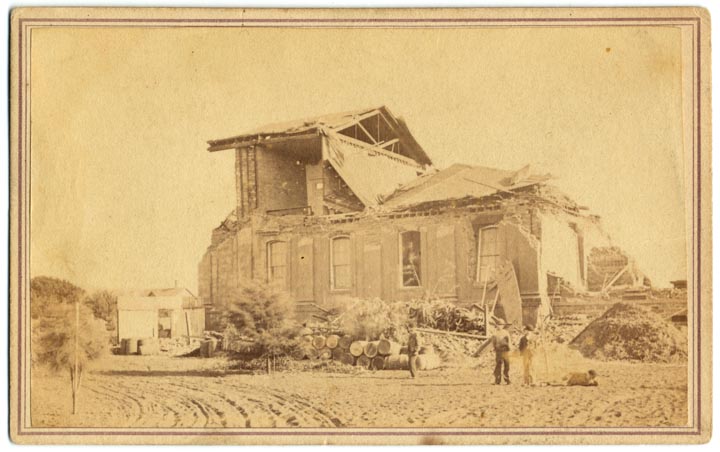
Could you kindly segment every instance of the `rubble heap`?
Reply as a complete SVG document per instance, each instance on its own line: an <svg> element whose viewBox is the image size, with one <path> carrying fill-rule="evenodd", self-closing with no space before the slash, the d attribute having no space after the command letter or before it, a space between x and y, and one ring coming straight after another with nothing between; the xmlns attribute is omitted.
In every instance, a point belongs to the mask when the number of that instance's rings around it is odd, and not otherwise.
<svg viewBox="0 0 720 452"><path fill-rule="evenodd" d="M687 338L673 325L644 307L626 303L617 303L601 316L589 324L587 328L571 341L570 345L579 350L585 357L603 360L633 360L645 362L660 362L665 363L682 361L687 359Z"/></svg>

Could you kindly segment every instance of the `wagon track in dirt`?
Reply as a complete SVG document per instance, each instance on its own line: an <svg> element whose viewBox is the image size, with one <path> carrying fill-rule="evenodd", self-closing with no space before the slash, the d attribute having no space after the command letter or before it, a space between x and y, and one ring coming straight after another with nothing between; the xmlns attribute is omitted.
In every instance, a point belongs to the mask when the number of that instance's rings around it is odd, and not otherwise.
<svg viewBox="0 0 720 452"><path fill-rule="evenodd" d="M338 415L331 410L303 397L280 390L238 382L230 382L214 379L207 382L205 378L191 377L135 377L123 376L110 379L94 377L87 380L88 404L107 407L117 422L126 427L243 428L292 427L338 427L344 425Z"/></svg>

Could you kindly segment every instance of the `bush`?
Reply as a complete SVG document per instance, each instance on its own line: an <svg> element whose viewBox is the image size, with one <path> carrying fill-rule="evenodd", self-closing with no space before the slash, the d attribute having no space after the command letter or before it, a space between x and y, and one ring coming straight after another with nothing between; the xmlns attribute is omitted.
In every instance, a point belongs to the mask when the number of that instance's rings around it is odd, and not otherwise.
<svg viewBox="0 0 720 452"><path fill-rule="evenodd" d="M105 290L101 290L93 293L92 295L85 298L84 304L91 309L95 317L104 321L105 322L107 331L111 333L116 331L117 327L117 297L110 292Z"/></svg>
<svg viewBox="0 0 720 452"><path fill-rule="evenodd" d="M44 315L56 305L71 305L85 297L85 291L79 287L65 280L51 277L39 276L31 279L30 290L31 318L36 319Z"/></svg>
<svg viewBox="0 0 720 452"><path fill-rule="evenodd" d="M226 317L228 326L232 326L235 331L229 330L235 335L245 337L255 344L247 349L246 354L259 357L289 354L293 352L297 346L297 341L293 338L292 317L294 313L294 304L287 293L273 286L257 281L246 281L232 294Z"/></svg>
<svg viewBox="0 0 720 452"><path fill-rule="evenodd" d="M34 353L36 363L46 366L55 371L69 371L73 402L73 413L76 413L76 400L84 372L89 362L98 358L108 350L109 336L104 321L95 318L92 312L86 307L80 305L79 323L75 306L66 304L58 304L46 311L42 319L38 321L38 329Z"/></svg>

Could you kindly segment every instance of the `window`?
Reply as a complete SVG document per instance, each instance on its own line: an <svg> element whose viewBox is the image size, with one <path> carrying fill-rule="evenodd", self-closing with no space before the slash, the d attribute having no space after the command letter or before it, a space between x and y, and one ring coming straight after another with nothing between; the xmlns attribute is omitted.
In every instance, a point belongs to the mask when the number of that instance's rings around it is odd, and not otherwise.
<svg viewBox="0 0 720 452"><path fill-rule="evenodd" d="M286 242L277 241L268 243L267 248L267 278L269 283L273 284L277 284L284 288L286 284L287 268L287 246Z"/></svg>
<svg viewBox="0 0 720 452"><path fill-rule="evenodd" d="M421 236L419 231L408 231L400 234L401 249L401 279L403 287L417 287L421 286L422 277L421 266Z"/></svg>
<svg viewBox="0 0 720 452"><path fill-rule="evenodd" d="M495 279L496 268L499 262L498 246L497 241L497 227L492 226L478 230L477 267L476 280L481 283Z"/></svg>
<svg viewBox="0 0 720 452"><path fill-rule="evenodd" d="M172 310L166 309L158 309L158 338L168 338L172 337Z"/></svg>
<svg viewBox="0 0 720 452"><path fill-rule="evenodd" d="M349 289L351 285L350 244L350 237L336 237L331 240L331 287L334 289Z"/></svg>

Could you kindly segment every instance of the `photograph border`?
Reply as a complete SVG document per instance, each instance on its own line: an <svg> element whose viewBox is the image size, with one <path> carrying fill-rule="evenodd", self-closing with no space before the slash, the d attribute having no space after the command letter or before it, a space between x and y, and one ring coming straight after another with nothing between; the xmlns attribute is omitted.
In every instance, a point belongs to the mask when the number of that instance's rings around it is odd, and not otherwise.
<svg viewBox="0 0 720 452"><path fill-rule="evenodd" d="M11 389L10 434L13 441L19 443L137 443L310 444L325 443L348 444L412 444L433 442L475 444L500 443L701 443L709 440L711 427L711 234L710 173L710 17L704 8L536 8L452 9L285 10L269 9L263 10L148 8L23 8L12 11L11 22L11 123L10 324L10 385ZM33 29L39 27L243 27L418 28L517 27L658 26L691 26L693 35L693 102L692 255L688 262L692 279L689 292L693 312L691 329L694 348L691 354L689 390L692 425L688 427L639 428L635 427L561 428L458 428L408 429L404 428L276 429L144 429L32 428L29 424L28 313L29 297L29 267L30 149L30 39Z"/></svg>

